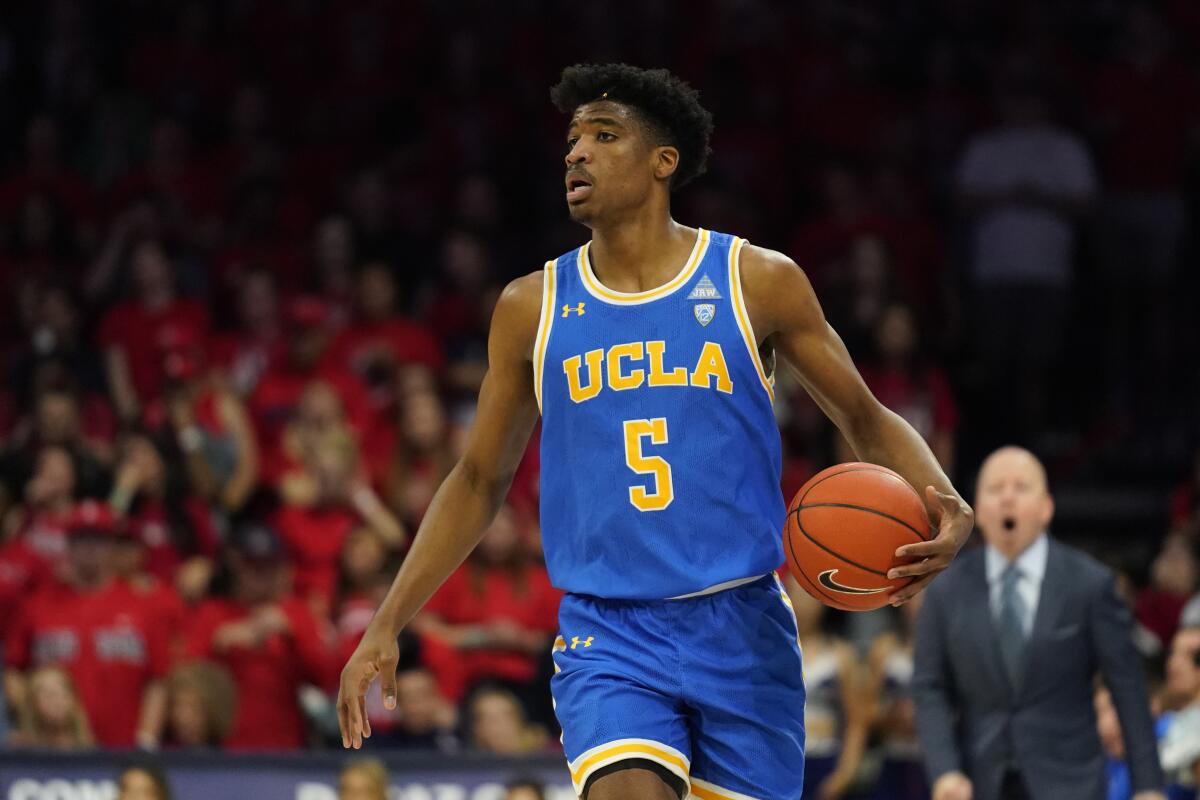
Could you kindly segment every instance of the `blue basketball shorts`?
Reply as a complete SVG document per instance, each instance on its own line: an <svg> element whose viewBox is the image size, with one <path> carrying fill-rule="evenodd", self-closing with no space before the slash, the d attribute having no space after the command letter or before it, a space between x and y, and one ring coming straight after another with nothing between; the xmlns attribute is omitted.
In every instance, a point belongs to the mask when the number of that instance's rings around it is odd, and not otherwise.
<svg viewBox="0 0 1200 800"><path fill-rule="evenodd" d="M551 688L574 787L579 794L594 771L625 759L642 759L657 763L685 781L699 800L797 800L802 795L804 768L804 683L796 623L790 602L776 575L768 575L749 583L702 596L665 601L618 601L568 593L559 608L560 634L554 645L555 672Z"/></svg>

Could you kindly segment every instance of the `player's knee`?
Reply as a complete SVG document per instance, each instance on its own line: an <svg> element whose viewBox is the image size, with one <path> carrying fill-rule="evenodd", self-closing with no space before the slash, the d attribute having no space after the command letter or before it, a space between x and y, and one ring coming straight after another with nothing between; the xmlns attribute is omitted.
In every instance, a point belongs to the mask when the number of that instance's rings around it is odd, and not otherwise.
<svg viewBox="0 0 1200 800"><path fill-rule="evenodd" d="M618 764L612 766L621 768L589 780L583 796L583 800L680 800L684 792L664 779L657 771L639 766ZM671 776L683 789L682 784L675 776Z"/></svg>

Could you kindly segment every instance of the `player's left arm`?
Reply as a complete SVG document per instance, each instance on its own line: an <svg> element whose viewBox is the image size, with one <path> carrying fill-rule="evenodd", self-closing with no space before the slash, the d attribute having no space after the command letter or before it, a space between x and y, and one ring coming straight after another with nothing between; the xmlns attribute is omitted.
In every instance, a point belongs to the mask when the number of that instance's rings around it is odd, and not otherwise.
<svg viewBox="0 0 1200 800"><path fill-rule="evenodd" d="M868 389L838 335L828 323L807 277L791 259L777 252L746 245L740 256L741 281L747 310L759 344L766 342L792 368L799 381L837 427L862 461L892 468L915 487L923 487L926 508L939 533L932 541L902 546L896 551L899 557L916 559L913 563L891 569L889 578L912 576L914 581L892 594L893 605L901 605L925 588L932 579L949 565L974 528L973 510L957 493L924 440L905 420L882 405Z"/></svg>

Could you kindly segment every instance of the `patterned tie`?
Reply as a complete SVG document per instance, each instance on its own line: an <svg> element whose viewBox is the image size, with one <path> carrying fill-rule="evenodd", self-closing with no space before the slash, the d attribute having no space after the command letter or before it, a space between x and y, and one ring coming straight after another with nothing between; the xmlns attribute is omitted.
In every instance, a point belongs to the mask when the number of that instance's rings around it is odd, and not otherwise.
<svg viewBox="0 0 1200 800"><path fill-rule="evenodd" d="M1013 686L1018 686L1026 641L1024 622L1026 611L1025 604L1017 589L1021 576L1020 568L1010 564L1001 575L1002 580L998 626L1001 648L1007 672Z"/></svg>

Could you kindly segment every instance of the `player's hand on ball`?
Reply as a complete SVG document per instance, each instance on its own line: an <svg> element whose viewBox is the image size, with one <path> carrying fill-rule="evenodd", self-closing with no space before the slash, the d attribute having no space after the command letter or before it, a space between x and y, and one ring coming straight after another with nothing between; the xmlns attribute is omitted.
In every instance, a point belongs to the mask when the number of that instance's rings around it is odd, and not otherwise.
<svg viewBox="0 0 1200 800"><path fill-rule="evenodd" d="M892 594L892 604L899 607L926 588L936 575L948 567L971 533L974 526L974 513L970 506L953 495L941 493L932 486L926 486L927 506L936 509L938 533L931 541L905 545L897 549L896 556L900 558L920 559L908 564L892 568L888 573L888 578L913 577L912 581Z"/></svg>
<svg viewBox="0 0 1200 800"><path fill-rule="evenodd" d="M934 785L932 792L932 800L972 800L973 790L971 781L961 772L952 772L941 775Z"/></svg>
<svg viewBox="0 0 1200 800"><path fill-rule="evenodd" d="M370 738L371 731L365 708L365 695L372 681L378 676L385 707L389 709L396 708L396 670L399 657L399 649L396 636L384 631L376 630L373 625L368 628L358 646L342 670L336 708L344 748L360 749L363 738Z"/></svg>

